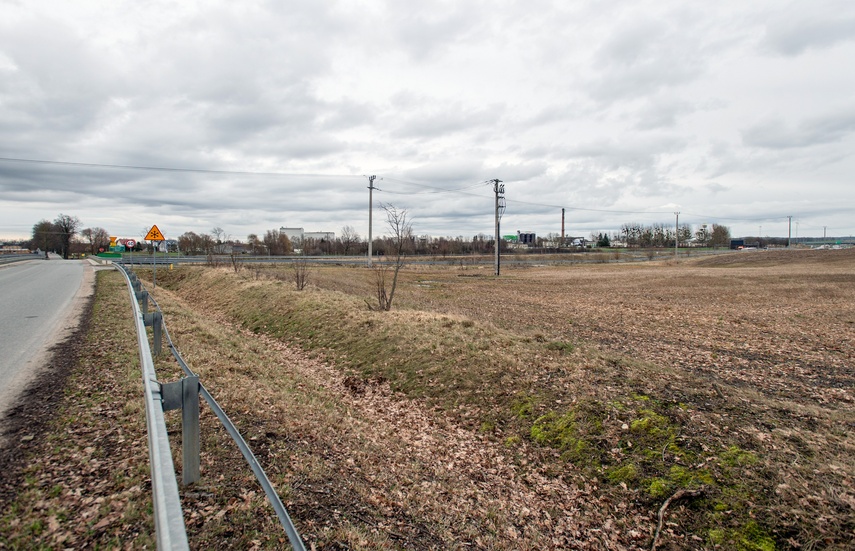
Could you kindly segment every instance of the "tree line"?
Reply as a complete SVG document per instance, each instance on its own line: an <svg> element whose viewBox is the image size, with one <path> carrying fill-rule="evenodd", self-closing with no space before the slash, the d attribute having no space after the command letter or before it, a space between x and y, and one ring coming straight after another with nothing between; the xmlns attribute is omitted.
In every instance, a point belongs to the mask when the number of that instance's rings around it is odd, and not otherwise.
<svg viewBox="0 0 855 551"><path fill-rule="evenodd" d="M185 255L212 255L245 254L256 256L276 256L300 253L313 256L332 255L367 255L368 243L350 226L343 226L339 235L333 239L304 238L295 244L285 233L275 229L268 230L263 234L249 234L244 241L232 238L221 227L215 227L208 233L185 232L177 238L173 249ZM731 237L729 227L717 224L693 226L686 224L680 225L676 232L674 226L659 223L648 225L637 223L624 223L619 231L591 234L590 242L599 247L619 246L645 248L675 247L675 235L682 245L729 247ZM105 228L89 227L81 229L80 220L74 216L60 214L53 220L42 220L34 224L30 241L25 243L31 250L54 251L66 258L75 253L95 254L110 247L110 236ZM418 236L410 232L403 241L387 235L375 238L371 242L374 254L382 256L392 254L445 256L491 254L494 249L494 237L481 233L468 237L444 237ZM550 233L545 238L537 237L537 247L565 247L558 234ZM140 239L135 250L141 250L146 246ZM502 240L499 246L506 250L507 244Z"/></svg>
<svg viewBox="0 0 855 551"><path fill-rule="evenodd" d="M716 224L709 226L703 223L694 230L690 224L683 224L676 228L674 226L660 223L645 225L638 223L627 223L622 225L620 231L611 237L611 242L621 241L630 247L650 248L663 247L674 247L679 239L680 244L687 245L691 243L701 246L720 247L729 247L731 238L730 231L727 226Z"/></svg>
<svg viewBox="0 0 855 551"><path fill-rule="evenodd" d="M81 224L78 217L64 214L60 214L53 220L42 219L33 226L31 239L23 244L31 250L51 251L61 254L63 258L68 259L73 253L81 253L96 254L100 251L108 249L110 242L110 236L104 228L96 227L91 227L80 229Z"/></svg>
<svg viewBox="0 0 855 551"><path fill-rule="evenodd" d="M334 239L303 238L295 243L285 233L275 229L268 230L263 234L249 234L245 241L230 238L221 228L214 228L208 233L185 232L177 238L177 248L181 253L189 255L246 254L256 256L268 256L291 255L297 252L311 256L334 255L354 256L367 255L368 243L350 226L344 226L339 236ZM494 245L493 237L481 233L469 238L463 236L453 237L439 237L417 236L410 233L403 239L393 236L383 236L372 239L372 253L379 255L397 255L399 251L404 255L437 255L490 254Z"/></svg>

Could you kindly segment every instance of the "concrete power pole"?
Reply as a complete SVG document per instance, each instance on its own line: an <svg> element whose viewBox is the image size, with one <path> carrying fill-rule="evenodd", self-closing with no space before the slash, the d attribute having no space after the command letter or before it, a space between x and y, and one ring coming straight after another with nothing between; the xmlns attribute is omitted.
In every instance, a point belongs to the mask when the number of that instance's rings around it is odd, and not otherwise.
<svg viewBox="0 0 855 551"><path fill-rule="evenodd" d="M675 259L679 258L678 257L679 235L679 216L680 212L678 211L674 213L676 217L675 228Z"/></svg>
<svg viewBox="0 0 855 551"><path fill-rule="evenodd" d="M373 183L376 178L376 175L368 176L369 182L369 218L368 241L368 250L367 263L370 268L372 265L372 227L373 205L373 192L374 188Z"/></svg>
<svg viewBox="0 0 855 551"><path fill-rule="evenodd" d="M500 210L504 210L504 187L499 179L494 179L490 181L494 183L495 203L495 275L500 276L500 222L501 214Z"/></svg>
<svg viewBox="0 0 855 551"><path fill-rule="evenodd" d="M787 248L790 248L791 244L792 230L792 216L788 216L788 233Z"/></svg>

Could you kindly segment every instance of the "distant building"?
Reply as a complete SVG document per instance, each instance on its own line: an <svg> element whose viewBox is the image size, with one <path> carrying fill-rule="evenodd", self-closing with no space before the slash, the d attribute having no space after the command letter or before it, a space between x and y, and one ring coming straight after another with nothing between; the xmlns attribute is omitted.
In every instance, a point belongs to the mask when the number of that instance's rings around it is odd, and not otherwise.
<svg viewBox="0 0 855 551"><path fill-rule="evenodd" d="M304 231L302 227L298 228L294 227L290 228L284 227L280 227L279 230L280 235L285 234L293 245L301 242L303 237Z"/></svg>
<svg viewBox="0 0 855 551"><path fill-rule="evenodd" d="M518 231L517 233L518 239L518 243L523 245L527 245L534 246L536 243L536 234L533 232L522 232Z"/></svg>
<svg viewBox="0 0 855 551"><path fill-rule="evenodd" d="M336 237L334 232L305 232L303 235L303 239L312 239L320 241L334 241Z"/></svg>
<svg viewBox="0 0 855 551"><path fill-rule="evenodd" d="M330 242L334 241L336 237L334 232L305 232L302 227L280 227L279 233L286 235L291 242L293 246L297 246L301 245L304 239L312 239L318 241L323 241Z"/></svg>

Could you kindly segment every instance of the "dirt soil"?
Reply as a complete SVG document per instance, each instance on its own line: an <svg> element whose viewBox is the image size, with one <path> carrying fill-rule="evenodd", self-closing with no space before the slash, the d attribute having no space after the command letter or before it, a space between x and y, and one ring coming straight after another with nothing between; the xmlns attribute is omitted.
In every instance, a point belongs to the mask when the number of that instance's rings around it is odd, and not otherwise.
<svg viewBox="0 0 855 551"><path fill-rule="evenodd" d="M488 320L509 330L519 326L542 333L549 338L578 340L665 366L674 366L740 387L755 389L765 395L806 405L817 404L833 410L852 410L855 384L855 286L855 251L767 251L757 250L703 259L678 265L597 266L564 270L534 268L507 270L508 276L499 283L499 292L492 301L484 298L495 289L492 280L474 284L451 303L445 304L446 311Z"/></svg>
<svg viewBox="0 0 855 551"><path fill-rule="evenodd" d="M36 436L42 436L48 429L56 409L64 398L64 385L75 367L79 357L80 343L88 331L92 305L91 301L86 307L79 326L67 338L50 349L47 367L36 380L32 381L3 418L3 447L0 451L0 503L7 503L18 494L23 476L21 471L28 461L28 450L35 445Z"/></svg>

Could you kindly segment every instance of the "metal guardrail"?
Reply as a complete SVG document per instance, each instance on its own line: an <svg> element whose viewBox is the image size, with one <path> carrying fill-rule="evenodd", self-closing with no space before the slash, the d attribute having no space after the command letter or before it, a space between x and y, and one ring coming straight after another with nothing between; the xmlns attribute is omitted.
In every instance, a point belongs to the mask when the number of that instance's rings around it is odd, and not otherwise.
<svg viewBox="0 0 855 551"><path fill-rule="evenodd" d="M144 290L134 275L129 273L123 265L118 265L125 276L131 291L140 342L141 362L143 357L143 347L148 354L148 360L151 364L150 376L143 375L146 383L147 419L149 400L149 389L156 384L161 403L159 410L163 437L166 431L162 416L164 411L171 409L182 409L183 484L190 484L199 480L199 421L198 398L200 393L237 445L258 480L287 535L292 548L296 551L305 551L305 547L284 505L248 445L228 416L183 359L173 342L163 321L162 312L154 297ZM187 377L173 383L158 383L155 378L153 365L144 326L140 332L140 324L154 326L153 345L157 355L161 351L161 334L165 334L172 355ZM163 507L170 507L167 517L179 520L184 538L184 546L171 547L172 543L167 542L161 547L160 532L157 521L158 515L157 494L168 492L155 490L155 460L152 456L152 482L155 499L156 527L158 531L158 547L164 549L185 549L187 539L179 500L176 510L173 504L164 502ZM169 465L163 464L158 467L159 473L171 468L171 483L159 479L159 484L172 484L177 497L177 483L167 439L166 444ZM155 312L147 313L147 307L149 299L155 307ZM141 313L136 302L138 297L144 306ZM151 444L152 433L149 429L150 450L155 449Z"/></svg>
<svg viewBox="0 0 855 551"><path fill-rule="evenodd" d="M138 304L133 284L127 271L121 269L127 283L133 310L138 342L143 383L145 391L145 406L148 437L156 537L158 549L183 550L189 548L170 446L162 407L160 386L156 380L156 374L142 314Z"/></svg>
<svg viewBox="0 0 855 551"><path fill-rule="evenodd" d="M31 253L27 254L4 254L0 255L0 264L7 264L15 262L22 261L38 259L44 259L44 256Z"/></svg>

